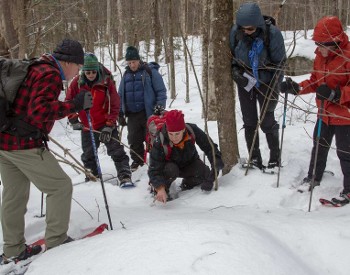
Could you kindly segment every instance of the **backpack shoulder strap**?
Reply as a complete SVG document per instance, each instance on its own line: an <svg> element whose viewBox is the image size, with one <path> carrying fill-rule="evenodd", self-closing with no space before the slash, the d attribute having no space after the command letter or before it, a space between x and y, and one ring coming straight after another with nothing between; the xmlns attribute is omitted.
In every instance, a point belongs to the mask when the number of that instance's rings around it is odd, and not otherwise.
<svg viewBox="0 0 350 275"><path fill-rule="evenodd" d="M165 126L164 124L161 130L159 130L159 137L164 151L165 157L166 160L170 160L170 158L172 150L172 144L165 144L164 142L165 140L164 131L167 131L165 130Z"/></svg>
<svg viewBox="0 0 350 275"><path fill-rule="evenodd" d="M194 144L195 142L195 134L191 126L187 124L185 124L186 126L186 128L190 135L192 143Z"/></svg>
<svg viewBox="0 0 350 275"><path fill-rule="evenodd" d="M143 64L146 71L149 75L152 79L152 71L148 64L146 63Z"/></svg>

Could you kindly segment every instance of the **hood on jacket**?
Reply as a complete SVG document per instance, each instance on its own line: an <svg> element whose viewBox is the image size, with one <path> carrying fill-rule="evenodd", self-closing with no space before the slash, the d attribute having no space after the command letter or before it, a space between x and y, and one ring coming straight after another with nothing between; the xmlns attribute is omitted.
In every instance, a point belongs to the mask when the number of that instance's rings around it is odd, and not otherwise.
<svg viewBox="0 0 350 275"><path fill-rule="evenodd" d="M151 69L155 68L153 69L159 70L160 66L157 62L150 62L147 64Z"/></svg>
<svg viewBox="0 0 350 275"><path fill-rule="evenodd" d="M342 24L341 23L339 19L335 16L328 16L321 18L316 25L314 29L313 38L314 41L320 43L333 42L337 42L341 48L346 44L348 43L348 37L343 30Z"/></svg>
<svg viewBox="0 0 350 275"><path fill-rule="evenodd" d="M263 16L259 7L258 4L254 3L243 3L239 8L236 15L236 24L239 26L254 26L263 29L265 29L265 22Z"/></svg>

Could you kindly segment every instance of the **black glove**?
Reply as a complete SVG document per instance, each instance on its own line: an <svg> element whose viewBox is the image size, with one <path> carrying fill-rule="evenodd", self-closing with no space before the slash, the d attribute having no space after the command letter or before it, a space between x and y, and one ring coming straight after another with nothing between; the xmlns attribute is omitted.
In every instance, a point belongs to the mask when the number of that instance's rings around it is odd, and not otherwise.
<svg viewBox="0 0 350 275"><path fill-rule="evenodd" d="M248 83L248 79L245 77L243 75L239 70L233 69L232 71L232 75L233 79L239 87L246 87Z"/></svg>
<svg viewBox="0 0 350 275"><path fill-rule="evenodd" d="M101 142L106 143L108 143L110 141L112 134L114 128L109 126L105 126L101 131L100 138L99 138Z"/></svg>
<svg viewBox="0 0 350 275"><path fill-rule="evenodd" d="M320 100L327 100L333 102L338 102L341 96L341 93L339 88L336 88L334 91L325 84L321 84L316 90L316 98Z"/></svg>
<svg viewBox="0 0 350 275"><path fill-rule="evenodd" d="M118 124L121 126L126 126L127 124L125 116L119 116L118 120Z"/></svg>
<svg viewBox="0 0 350 275"><path fill-rule="evenodd" d="M224 164L221 158L221 157L216 156L218 157L216 157L215 169L214 170L214 165L212 162L212 167L210 175L210 178L213 182L215 179L215 170L216 172L216 178L219 175L220 171L224 168Z"/></svg>
<svg viewBox="0 0 350 275"><path fill-rule="evenodd" d="M225 164L224 163L222 160L223 159L219 156L215 156L215 168L218 172L218 173L223 169L224 169ZM214 163L211 163L211 167L213 171L214 169Z"/></svg>
<svg viewBox="0 0 350 275"><path fill-rule="evenodd" d="M291 80L291 78L286 78L286 81L283 81L280 86L280 92L282 93L286 93L286 92L290 94L297 95L299 92L300 88L299 84Z"/></svg>
<svg viewBox="0 0 350 275"><path fill-rule="evenodd" d="M221 158L222 157L216 156L216 160L215 167L216 168L215 170L212 163L212 168L209 175L209 178L201 184L201 189L205 191L211 191L212 187L213 189L213 184L215 180L215 179L219 174L220 171L224 168L224 164ZM215 175L216 172L216 177Z"/></svg>
<svg viewBox="0 0 350 275"><path fill-rule="evenodd" d="M202 190L205 191L211 191L213 187L213 180L212 182L209 178L208 180L202 182L201 187Z"/></svg>
<svg viewBox="0 0 350 275"><path fill-rule="evenodd" d="M89 110L92 106L92 96L91 92L84 90L81 91L81 92L77 94L73 100L73 102L75 105L76 111L78 112L82 110Z"/></svg>
<svg viewBox="0 0 350 275"><path fill-rule="evenodd" d="M84 129L84 125L80 122L78 118L73 118L75 119L69 119L69 121L71 125L73 130L80 130Z"/></svg>
<svg viewBox="0 0 350 275"><path fill-rule="evenodd" d="M158 115L158 116L163 114L165 110L165 107L161 105L156 105L155 107L154 105L153 112L154 115Z"/></svg>

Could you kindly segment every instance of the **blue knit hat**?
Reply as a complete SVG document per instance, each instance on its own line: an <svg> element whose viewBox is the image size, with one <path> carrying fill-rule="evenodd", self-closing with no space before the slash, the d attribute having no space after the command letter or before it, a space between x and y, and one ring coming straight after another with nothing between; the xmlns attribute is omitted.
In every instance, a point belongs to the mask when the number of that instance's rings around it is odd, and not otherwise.
<svg viewBox="0 0 350 275"><path fill-rule="evenodd" d="M260 8L257 3L243 3L239 8L236 15L236 24L240 26L252 26L259 27L263 29L265 28L265 22L261 12Z"/></svg>

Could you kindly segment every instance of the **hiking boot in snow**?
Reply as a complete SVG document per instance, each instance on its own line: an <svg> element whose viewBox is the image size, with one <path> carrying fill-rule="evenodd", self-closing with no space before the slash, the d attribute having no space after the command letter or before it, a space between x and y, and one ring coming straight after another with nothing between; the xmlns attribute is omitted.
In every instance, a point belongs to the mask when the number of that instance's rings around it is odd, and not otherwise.
<svg viewBox="0 0 350 275"><path fill-rule="evenodd" d="M139 162L133 161L133 162L130 167L131 171L133 172L137 170L138 168L143 166L144 164L143 162Z"/></svg>
<svg viewBox="0 0 350 275"><path fill-rule="evenodd" d="M265 167L262 163L262 159L258 157L256 158L252 158L251 161L251 165L255 167L256 167L261 170L265 168Z"/></svg>
<svg viewBox="0 0 350 275"><path fill-rule="evenodd" d="M136 186L134 184L129 177L124 177L123 179L119 180L119 184L120 188L125 188L132 187Z"/></svg>
<svg viewBox="0 0 350 275"><path fill-rule="evenodd" d="M350 192L347 192L343 190L340 194L339 197L333 198L332 199L333 202L341 205L349 204L350 202Z"/></svg>
<svg viewBox="0 0 350 275"><path fill-rule="evenodd" d="M2 260L1 264L7 264L11 262L13 262L17 263L17 262L25 260L33 256L38 254L42 251L42 247L39 245L29 246L27 244L25 250L21 252L18 256L8 257L6 257L3 253L2 256Z"/></svg>
<svg viewBox="0 0 350 275"><path fill-rule="evenodd" d="M68 238L59 245L62 245L75 241L74 239L69 236L66 237ZM55 247L47 247L47 250L50 250L51 249Z"/></svg>
<svg viewBox="0 0 350 275"><path fill-rule="evenodd" d="M199 182L194 182L193 180L183 179L179 187L180 187L181 191L190 190L194 188L196 186L200 184Z"/></svg>
<svg viewBox="0 0 350 275"><path fill-rule="evenodd" d="M65 244L75 241L74 239L69 236L67 238L62 244Z"/></svg>
<svg viewBox="0 0 350 275"><path fill-rule="evenodd" d="M268 163L267 167L263 168L263 170L265 173L276 174L278 173L279 166L279 162L277 161L271 161L271 159Z"/></svg>
<svg viewBox="0 0 350 275"><path fill-rule="evenodd" d="M320 186L320 181L314 180L314 182L312 185L312 178L311 178L307 176L307 177L304 178L301 184L298 189L298 191L302 192L305 191L311 191L311 189L317 186Z"/></svg>
<svg viewBox="0 0 350 275"><path fill-rule="evenodd" d="M272 169L276 167L279 167L279 161L270 160L268 163L267 168Z"/></svg>

